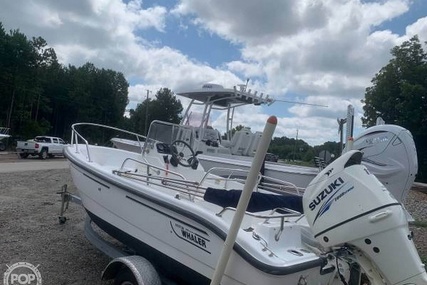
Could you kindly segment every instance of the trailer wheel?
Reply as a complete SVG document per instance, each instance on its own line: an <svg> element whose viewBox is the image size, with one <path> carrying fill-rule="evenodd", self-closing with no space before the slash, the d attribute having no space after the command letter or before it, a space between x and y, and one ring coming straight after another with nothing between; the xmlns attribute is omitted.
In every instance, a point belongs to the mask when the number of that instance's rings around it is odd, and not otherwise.
<svg viewBox="0 0 427 285"><path fill-rule="evenodd" d="M47 149L42 149L39 155L40 158L42 159L46 159L48 157L48 153Z"/></svg>
<svg viewBox="0 0 427 285"><path fill-rule="evenodd" d="M138 283L134 275L129 268L125 267L126 268L121 269L116 276L114 281L114 285L138 285Z"/></svg>
<svg viewBox="0 0 427 285"><path fill-rule="evenodd" d="M19 154L20 158L26 158L30 155L27 153L21 153Z"/></svg>
<svg viewBox="0 0 427 285"><path fill-rule="evenodd" d="M124 256L118 257L112 260L107 266L104 270L101 277L102 280L110 280L114 279L114 285L161 285L162 283L160 277L157 272L153 265L146 259L140 256L133 255L131 256Z"/></svg>

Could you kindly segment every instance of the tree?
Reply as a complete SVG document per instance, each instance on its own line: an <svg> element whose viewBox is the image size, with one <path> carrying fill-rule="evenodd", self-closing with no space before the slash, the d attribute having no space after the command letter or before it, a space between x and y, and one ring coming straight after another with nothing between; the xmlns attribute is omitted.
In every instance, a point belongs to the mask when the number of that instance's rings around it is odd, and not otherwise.
<svg viewBox="0 0 427 285"><path fill-rule="evenodd" d="M128 101L128 83L122 73L111 70L99 69L89 62L80 67L69 66L65 67L59 64L54 49L49 47L46 41L40 37L34 37L30 40L18 30L12 30L7 34L0 21L0 126L11 127L11 132L15 137L30 138L36 135L51 135L64 137L70 134L69 130L72 123L86 121L116 126L126 122L123 117ZM108 136L103 132L99 137ZM90 134L95 136L100 134Z"/></svg>
<svg viewBox="0 0 427 285"><path fill-rule="evenodd" d="M178 123L181 121L181 117L180 113L184 110L183 109L181 102L176 98L171 90L167 88L162 88L157 92L156 96L156 100L153 100L152 104L149 111L156 116L152 116L150 122L154 119L174 123Z"/></svg>
<svg viewBox="0 0 427 285"><path fill-rule="evenodd" d="M426 149L427 141L427 55L419 41L418 36L414 37L398 46L394 47L391 51L393 57L386 66L381 69L372 80L372 85L366 89L365 98L362 102L364 104L364 116L362 119L363 124L368 127L375 125L377 117L382 117L386 123L399 125L407 129L413 134L417 149L418 155L419 170L417 179L427 181L427 153Z"/></svg>
<svg viewBox="0 0 427 285"><path fill-rule="evenodd" d="M19 30L15 30L5 35L3 43L4 56L2 59L3 67L1 79L2 79L4 102L7 109L2 111L6 114L6 123L7 127L11 127L16 124L17 126L24 124L27 120L31 118L30 105L34 96L39 91L33 84L34 73L36 64L36 54L32 46L24 34L20 33Z"/></svg>
<svg viewBox="0 0 427 285"><path fill-rule="evenodd" d="M401 46L395 47L391 50L391 54L394 56L386 66L382 68L378 74L376 74L372 81L373 86L366 88L365 99L361 101L364 105L364 116L362 119L364 126L371 126L375 125L377 117L382 117L388 123L392 123L400 125L410 130L414 134L423 133L427 133L427 65L426 63L427 55L423 50L418 38L415 36L408 41L405 41Z"/></svg>
<svg viewBox="0 0 427 285"><path fill-rule="evenodd" d="M145 100L141 103L137 105L136 109L130 111L130 119L132 127L134 132L142 134L146 134L146 126L149 127L150 123L154 120L159 120L172 123L179 123L181 120L180 112L181 113L183 109L181 102L176 98L171 90L167 88L162 88L157 91L155 98L153 100L149 98Z"/></svg>
<svg viewBox="0 0 427 285"><path fill-rule="evenodd" d="M233 137L236 132L241 130L246 127L242 125L236 125L238 126L234 127L230 130L231 132L231 138L228 138L229 140ZM220 137L223 139L227 139L228 135L227 136L227 132L226 132Z"/></svg>

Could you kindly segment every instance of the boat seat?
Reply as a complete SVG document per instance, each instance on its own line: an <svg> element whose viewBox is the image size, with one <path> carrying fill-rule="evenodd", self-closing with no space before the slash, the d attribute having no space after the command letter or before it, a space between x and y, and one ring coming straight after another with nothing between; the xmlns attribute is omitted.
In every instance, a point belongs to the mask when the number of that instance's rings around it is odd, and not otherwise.
<svg viewBox="0 0 427 285"><path fill-rule="evenodd" d="M249 146L250 146L252 134L250 130L247 128L245 128L235 133L231 141L231 146L230 144L232 154L237 155L244 155Z"/></svg>
<svg viewBox="0 0 427 285"><path fill-rule="evenodd" d="M257 149L261 140L262 134L262 132L254 132L256 133L252 134L251 133L250 142L244 152L244 155L249 156L254 156Z"/></svg>
<svg viewBox="0 0 427 285"><path fill-rule="evenodd" d="M214 129L205 129L203 135L202 141L204 142L209 146L218 147L220 142L220 135L218 130Z"/></svg>
<svg viewBox="0 0 427 285"><path fill-rule="evenodd" d="M252 194L246 211L251 212L258 212L275 209L276 208L287 208L303 213L302 197L289 194L290 195L279 195L256 192L253 192ZM227 190L208 187L204 195L204 200L223 207L237 207L242 191L240 190Z"/></svg>

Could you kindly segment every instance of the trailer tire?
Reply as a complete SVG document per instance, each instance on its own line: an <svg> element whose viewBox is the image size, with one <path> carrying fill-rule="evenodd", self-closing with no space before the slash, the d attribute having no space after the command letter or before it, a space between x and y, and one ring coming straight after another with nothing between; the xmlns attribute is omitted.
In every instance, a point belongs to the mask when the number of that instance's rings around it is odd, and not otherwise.
<svg viewBox="0 0 427 285"><path fill-rule="evenodd" d="M45 147L44 149L42 149L39 155L40 158L42 159L46 159L48 156L48 151Z"/></svg>
<svg viewBox="0 0 427 285"><path fill-rule="evenodd" d="M19 157L24 159L28 157L30 155L27 153L19 153Z"/></svg>
<svg viewBox="0 0 427 285"><path fill-rule="evenodd" d="M124 256L118 257L112 260L103 271L101 279L104 280L109 280L114 279L114 285L161 285L162 283L160 277L157 272L153 265L146 259L140 256L133 255L131 256Z"/></svg>
<svg viewBox="0 0 427 285"><path fill-rule="evenodd" d="M114 280L114 285L138 285L138 283L134 275L129 268L125 267L119 271Z"/></svg>

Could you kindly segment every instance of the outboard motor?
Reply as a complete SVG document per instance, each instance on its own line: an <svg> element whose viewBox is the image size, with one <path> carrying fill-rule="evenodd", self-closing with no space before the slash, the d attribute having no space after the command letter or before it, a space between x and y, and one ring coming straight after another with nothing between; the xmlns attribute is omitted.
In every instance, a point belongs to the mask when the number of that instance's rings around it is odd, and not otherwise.
<svg viewBox="0 0 427 285"><path fill-rule="evenodd" d="M340 157L329 165L316 176L307 188L303 197L303 206L306 217L315 237L324 248L336 249L340 247L353 248L358 251L360 256L355 255L355 260L361 261L367 258L373 265L372 269L377 271L386 284L427 284L427 274L412 240L412 234L409 230L405 213L401 205L376 177L361 163L363 154L359 151L351 150ZM366 262L360 266L368 271Z"/></svg>
<svg viewBox="0 0 427 285"><path fill-rule="evenodd" d="M396 125L377 125L369 128L362 132L354 140L352 149L359 150L363 152L362 164L366 166L370 172L374 174L399 202L404 202L407 195L415 179L418 168L416 148L411 133L404 128Z"/></svg>

